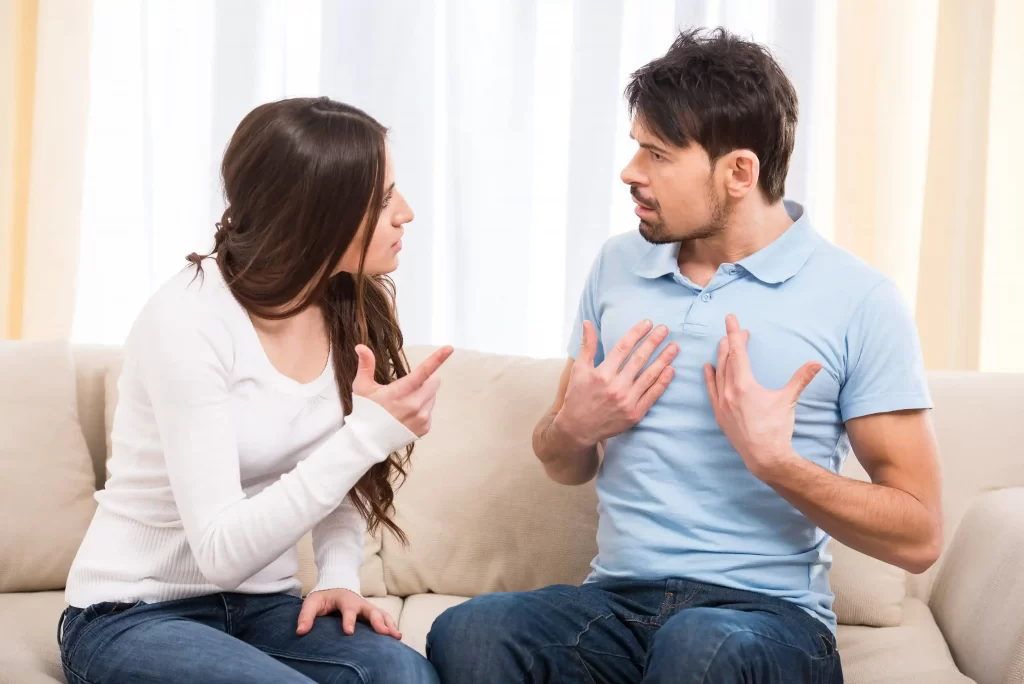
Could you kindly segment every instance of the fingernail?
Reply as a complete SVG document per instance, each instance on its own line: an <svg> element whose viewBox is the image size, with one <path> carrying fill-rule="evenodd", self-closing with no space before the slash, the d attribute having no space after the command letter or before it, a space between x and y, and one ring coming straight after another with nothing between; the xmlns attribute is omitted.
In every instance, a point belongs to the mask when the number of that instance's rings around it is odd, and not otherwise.
<svg viewBox="0 0 1024 684"><path fill-rule="evenodd" d="M647 319L646 318L643 322L644 327L647 328L652 326L653 324L651 320Z"/></svg>

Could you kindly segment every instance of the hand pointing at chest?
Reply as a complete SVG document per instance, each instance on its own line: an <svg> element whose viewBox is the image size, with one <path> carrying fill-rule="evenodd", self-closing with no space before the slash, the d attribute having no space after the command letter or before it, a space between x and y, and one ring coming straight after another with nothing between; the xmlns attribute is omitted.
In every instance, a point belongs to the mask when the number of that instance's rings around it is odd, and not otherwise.
<svg viewBox="0 0 1024 684"><path fill-rule="evenodd" d="M795 408L801 393L821 369L820 362L809 362L796 371L787 385L778 390L769 390L760 385L754 377L746 348L750 331L741 330L737 317L731 314L726 319L726 335L719 343L717 369L710 364L704 366L705 381L718 424L751 472L760 479L782 460L798 457L792 449L792 439L795 420Z"/></svg>

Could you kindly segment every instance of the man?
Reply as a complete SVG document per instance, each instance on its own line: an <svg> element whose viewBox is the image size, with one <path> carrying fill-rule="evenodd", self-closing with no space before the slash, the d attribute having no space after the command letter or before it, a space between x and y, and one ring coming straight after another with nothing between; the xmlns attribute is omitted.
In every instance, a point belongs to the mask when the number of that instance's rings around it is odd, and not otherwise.
<svg viewBox="0 0 1024 684"><path fill-rule="evenodd" d="M626 91L639 150L621 174L637 205L639 232L613 237L603 248L585 285L566 367L553 406L536 428L533 447L550 478L571 486L597 477L600 520L592 575L583 586L481 596L438 617L428 641L429 656L445 682L500 684L504 682L842 682L826 550L829 537L912 572L923 572L941 550L940 482L922 359L913 320L892 282L815 233L801 207L782 199L797 117L796 91L765 49L720 30L710 34L683 32L665 55L635 73ZM852 447L873 482L852 481L837 474Z"/></svg>

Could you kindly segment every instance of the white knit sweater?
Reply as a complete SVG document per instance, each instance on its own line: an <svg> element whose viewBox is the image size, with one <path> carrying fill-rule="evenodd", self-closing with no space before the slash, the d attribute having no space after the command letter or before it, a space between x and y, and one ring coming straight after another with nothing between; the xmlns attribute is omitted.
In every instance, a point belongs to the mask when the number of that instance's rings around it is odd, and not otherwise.
<svg viewBox="0 0 1024 684"><path fill-rule="evenodd" d="M153 296L138 318L127 342L112 435L110 477L104 490L97 493L98 509L70 570L65 600L78 608L105 601L154 602L228 591L248 593L298 592L296 543L311 528L319 577L316 589L345 588L358 592L365 525L346 496L369 467L415 440L415 435L374 402L355 396L352 414L344 420L331 359L318 379L303 385L279 373L266 356L246 311L234 300L213 260L207 260L199 278L192 267L178 274Z"/></svg>

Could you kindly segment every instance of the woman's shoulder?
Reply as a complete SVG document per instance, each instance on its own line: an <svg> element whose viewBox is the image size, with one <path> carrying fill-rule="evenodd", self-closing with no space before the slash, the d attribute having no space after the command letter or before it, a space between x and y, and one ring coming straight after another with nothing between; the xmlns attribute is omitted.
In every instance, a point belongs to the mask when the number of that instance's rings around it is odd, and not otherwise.
<svg viewBox="0 0 1024 684"><path fill-rule="evenodd" d="M198 335L215 340L229 341L238 325L239 307L223 279L215 260L207 259L202 262L202 268L191 264L172 276L150 297L137 318L131 333L131 338L158 338L165 344L168 340L183 339Z"/></svg>

